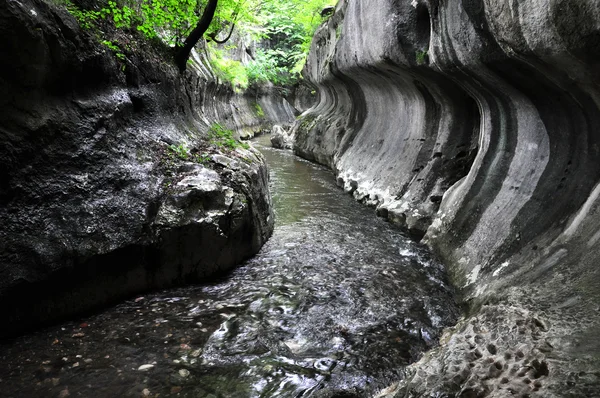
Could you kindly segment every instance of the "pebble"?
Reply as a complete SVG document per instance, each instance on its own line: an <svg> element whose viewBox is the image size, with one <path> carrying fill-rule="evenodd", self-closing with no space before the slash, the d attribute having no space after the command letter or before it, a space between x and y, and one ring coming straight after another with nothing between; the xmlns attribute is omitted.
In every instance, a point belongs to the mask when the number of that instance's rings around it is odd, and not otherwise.
<svg viewBox="0 0 600 398"><path fill-rule="evenodd" d="M138 369L138 371L147 371L155 367L154 366L153 364L144 364L146 365L141 365Z"/></svg>
<svg viewBox="0 0 600 398"><path fill-rule="evenodd" d="M149 389L148 390L147 388L142 391L142 396L145 397L149 397L151 393Z"/></svg>
<svg viewBox="0 0 600 398"><path fill-rule="evenodd" d="M178 372L181 377L184 378L188 377L190 374L189 370L185 369L180 369L182 370L178 370L180 371Z"/></svg>
<svg viewBox="0 0 600 398"><path fill-rule="evenodd" d="M200 349L196 350L190 353L190 356L195 358L199 357L202 351L203 350Z"/></svg>

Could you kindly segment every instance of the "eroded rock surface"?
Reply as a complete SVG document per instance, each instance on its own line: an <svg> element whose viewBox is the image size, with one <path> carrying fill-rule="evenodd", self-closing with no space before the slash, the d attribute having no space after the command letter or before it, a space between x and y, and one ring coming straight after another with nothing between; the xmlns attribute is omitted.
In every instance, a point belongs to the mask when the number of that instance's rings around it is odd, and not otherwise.
<svg viewBox="0 0 600 398"><path fill-rule="evenodd" d="M271 143L274 148L283 149L292 149L292 139L287 131L281 126L275 125L272 130L270 139Z"/></svg>
<svg viewBox="0 0 600 398"><path fill-rule="evenodd" d="M0 337L36 324L97 306L146 290L201 280L211 274L229 268L257 252L271 233L273 225L264 159L253 149L220 150L207 144L206 132L214 121L231 126L240 124L230 100L234 95L231 89L217 83L204 58L196 55L187 73L181 77L156 49L140 47L119 59L88 32L81 30L74 17L40 0L12 1L0 2L0 31L5 39L0 44L0 80L0 282ZM144 44L127 37L134 47Z"/></svg>
<svg viewBox="0 0 600 398"><path fill-rule="evenodd" d="M293 129L295 152L335 169L339 183L359 200L376 208L379 215L401 225L426 242L445 259L455 284L461 289L470 314L464 322L485 331L497 330L495 339L513 339L512 318L521 313L548 326L542 334L549 344L515 336L514 345L525 344L534 359L549 369L525 387L509 372L487 382L480 364L463 374L464 358L452 363L458 345L446 345L413 367L416 374L432 371L433 376L420 375L420 381L404 387L398 396L446 396L506 396L511 393L535 396L591 396L600 394L600 345L595 337L600 331L599 219L600 189L599 139L600 49L600 8L596 1L449 1L425 0L384 2L347 0L339 3L334 14L317 33L305 72L306 77L317 89L320 103L303 115ZM514 310L489 317L498 304ZM464 330L455 331L458 340Z"/></svg>

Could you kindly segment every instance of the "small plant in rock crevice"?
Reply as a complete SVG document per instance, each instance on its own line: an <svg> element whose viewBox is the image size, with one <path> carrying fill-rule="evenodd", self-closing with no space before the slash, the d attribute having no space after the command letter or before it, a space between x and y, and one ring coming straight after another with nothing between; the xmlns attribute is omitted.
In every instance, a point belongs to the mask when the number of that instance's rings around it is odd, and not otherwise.
<svg viewBox="0 0 600 398"><path fill-rule="evenodd" d="M223 148L227 149L232 150L239 148L249 149L249 145L234 138L234 132L226 128L218 123L213 123L208 132L209 142L213 145L219 148Z"/></svg>
<svg viewBox="0 0 600 398"><path fill-rule="evenodd" d="M92 10L84 10L80 8L71 1L69 0L53 0L52 3L57 5L61 5L65 7L68 12L76 19L81 27L86 30L92 30L96 28L98 20L99 20L105 17L105 15L102 11Z"/></svg>
<svg viewBox="0 0 600 398"><path fill-rule="evenodd" d="M189 159L190 158L190 154L187 148L182 144L181 144L177 146L173 144L168 147L169 149L169 153L174 156L184 161Z"/></svg>
<svg viewBox="0 0 600 398"><path fill-rule="evenodd" d="M101 43L111 50L120 61L124 61L126 57L125 56L120 47L115 43L111 41L106 40L102 40Z"/></svg>
<svg viewBox="0 0 600 398"><path fill-rule="evenodd" d="M265 117L265 113L262 107L261 106L257 101L254 105L256 115L260 118L264 118Z"/></svg>
<svg viewBox="0 0 600 398"><path fill-rule="evenodd" d="M416 53L416 63L419 65L424 65L428 63L428 51L426 50L417 50Z"/></svg>
<svg viewBox="0 0 600 398"><path fill-rule="evenodd" d="M211 161L210 155L206 153L192 153L183 143L178 145L169 145L168 150L167 157L172 161L178 159L184 161L190 161L206 165Z"/></svg>

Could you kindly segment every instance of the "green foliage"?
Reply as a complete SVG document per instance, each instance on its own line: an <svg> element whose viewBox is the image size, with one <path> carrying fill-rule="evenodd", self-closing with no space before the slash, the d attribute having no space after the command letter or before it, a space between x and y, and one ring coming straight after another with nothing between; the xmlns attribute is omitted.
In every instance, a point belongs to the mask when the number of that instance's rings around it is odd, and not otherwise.
<svg viewBox="0 0 600 398"><path fill-rule="evenodd" d="M266 50L258 49L255 54L254 60L247 66L248 79L250 83L261 83L270 81L275 84L286 84L285 77L289 69L279 65L276 53L277 50Z"/></svg>
<svg viewBox="0 0 600 398"><path fill-rule="evenodd" d="M168 147L171 154L182 160L187 160L190 158L190 154L187 148L182 144L176 146L173 144Z"/></svg>
<svg viewBox="0 0 600 398"><path fill-rule="evenodd" d="M223 148L231 150L234 150L240 147L245 149L249 149L249 145L234 138L234 132L226 128L218 123L214 123L211 127L208 132L209 139L211 144L216 146L219 148Z"/></svg>
<svg viewBox="0 0 600 398"><path fill-rule="evenodd" d="M334 4L336 0L220 0L213 20L208 31L208 36L226 36L232 25L261 42L261 50L257 50L253 60L248 66L232 60L213 46L211 48L211 63L217 74L224 80L230 82L235 90L243 90L253 83L271 82L277 85L287 85L295 83L299 78L315 31L325 18L320 15L323 8ZM48 0L64 4L67 9L79 22L84 29L95 29L101 34L99 27L100 20L110 20L117 29L135 29L148 39L159 39L172 46L181 44L196 25L208 0L102 0L95 9L85 10L78 7L70 0ZM115 53L118 58L124 59L124 54L114 42L108 42L103 36L100 40Z"/></svg>
<svg viewBox="0 0 600 398"><path fill-rule="evenodd" d="M269 48L262 50L257 50L254 59L248 66L248 75L250 83L257 83L269 81L277 85L292 85L300 78L300 74L305 62L313 36L317 28L327 17L321 17L321 10L325 7L335 4L335 0L283 0L276 2L264 3L259 14L259 20L264 27L258 37L264 41Z"/></svg>
<svg viewBox="0 0 600 398"><path fill-rule="evenodd" d="M258 48L253 55L253 60L242 70L241 65L234 65L225 61L226 57L215 45L208 45L213 65L220 77L231 82L234 88L245 88L249 85L270 82L279 86L293 85L298 80L307 55L314 32L323 19L320 14L323 7L332 4L334 0L311 0L307 1L293 0L283 0L276 2L264 2L259 5L258 0L241 0L244 7L256 8L252 25L245 25L245 32L261 43L262 48ZM244 19L243 15L238 17L238 21L248 24L251 18Z"/></svg>
<svg viewBox="0 0 600 398"><path fill-rule="evenodd" d="M185 161L191 161L202 164L207 165L211 160L210 156L206 153L198 154L192 154L185 145L181 144L176 146L172 144L168 148L168 157L172 160L177 159Z"/></svg>
<svg viewBox="0 0 600 398"><path fill-rule="evenodd" d="M124 61L126 57L117 44L110 41L104 40L100 42L110 49L115 55L119 60Z"/></svg>
<svg viewBox="0 0 600 398"><path fill-rule="evenodd" d="M239 28L259 24L258 15L258 10L261 8L262 0L219 0L218 6L214 17L208 30L208 36L226 36L226 32L230 29L231 24L236 24Z"/></svg>
<svg viewBox="0 0 600 398"><path fill-rule="evenodd" d="M58 0L57 3L64 6L67 10L78 22L83 29L90 30L95 28L97 22L103 15L101 11L83 10L78 7L69 0Z"/></svg>
<svg viewBox="0 0 600 398"><path fill-rule="evenodd" d="M136 19L135 11L131 8L126 5L120 7L115 1L109 0L107 7L101 9L101 13L103 17L111 16L113 20L115 27L120 28L129 28Z"/></svg>
<svg viewBox="0 0 600 398"><path fill-rule="evenodd" d="M138 14L140 23L135 28L141 32L148 38L160 37L169 44L173 45L179 42L188 35L197 23L199 18L198 12L203 5L196 0L142 0Z"/></svg>
<svg viewBox="0 0 600 398"><path fill-rule="evenodd" d="M196 154L194 158L194 160L198 163L202 163L200 164L206 165L210 163L212 159L211 158L208 154L204 153L200 154Z"/></svg>
<svg viewBox="0 0 600 398"><path fill-rule="evenodd" d="M264 118L265 116L264 110L258 102L256 102L254 106L256 114L259 118Z"/></svg>
<svg viewBox="0 0 600 398"><path fill-rule="evenodd" d="M220 78L230 83L234 89L234 90L239 91L245 90L249 84L248 74L246 69L240 62L225 57L222 51L210 46L211 50L211 66Z"/></svg>
<svg viewBox="0 0 600 398"><path fill-rule="evenodd" d="M428 51L426 50L419 50L417 51L416 52L416 61L418 65L423 65L427 63L428 55Z"/></svg>
<svg viewBox="0 0 600 398"><path fill-rule="evenodd" d="M204 2L200 0L109 0L100 10L82 10L70 0L54 0L63 5L75 17L84 29L95 29L100 19L110 19L117 29L136 29L149 39L159 37L171 45L176 44L189 34L198 21L198 10L203 7Z"/></svg>

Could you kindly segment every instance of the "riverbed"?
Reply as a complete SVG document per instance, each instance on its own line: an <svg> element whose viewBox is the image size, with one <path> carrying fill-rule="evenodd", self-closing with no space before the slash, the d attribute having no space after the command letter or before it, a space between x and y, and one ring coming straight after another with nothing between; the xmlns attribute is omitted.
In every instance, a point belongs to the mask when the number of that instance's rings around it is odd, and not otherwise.
<svg viewBox="0 0 600 398"><path fill-rule="evenodd" d="M458 314L443 268L423 246L412 241L393 226L376 217L373 210L359 204L337 187L331 171L296 157L290 152L270 148L267 135L254 141L269 163L275 219L274 235L257 255L233 271L207 284L157 292L134 298L96 314L78 318L0 344L0 397L117 397L126 396L237 397L308 397L325 389L350 392L364 398L403 376L403 369L435 344L443 327L453 325Z"/></svg>

